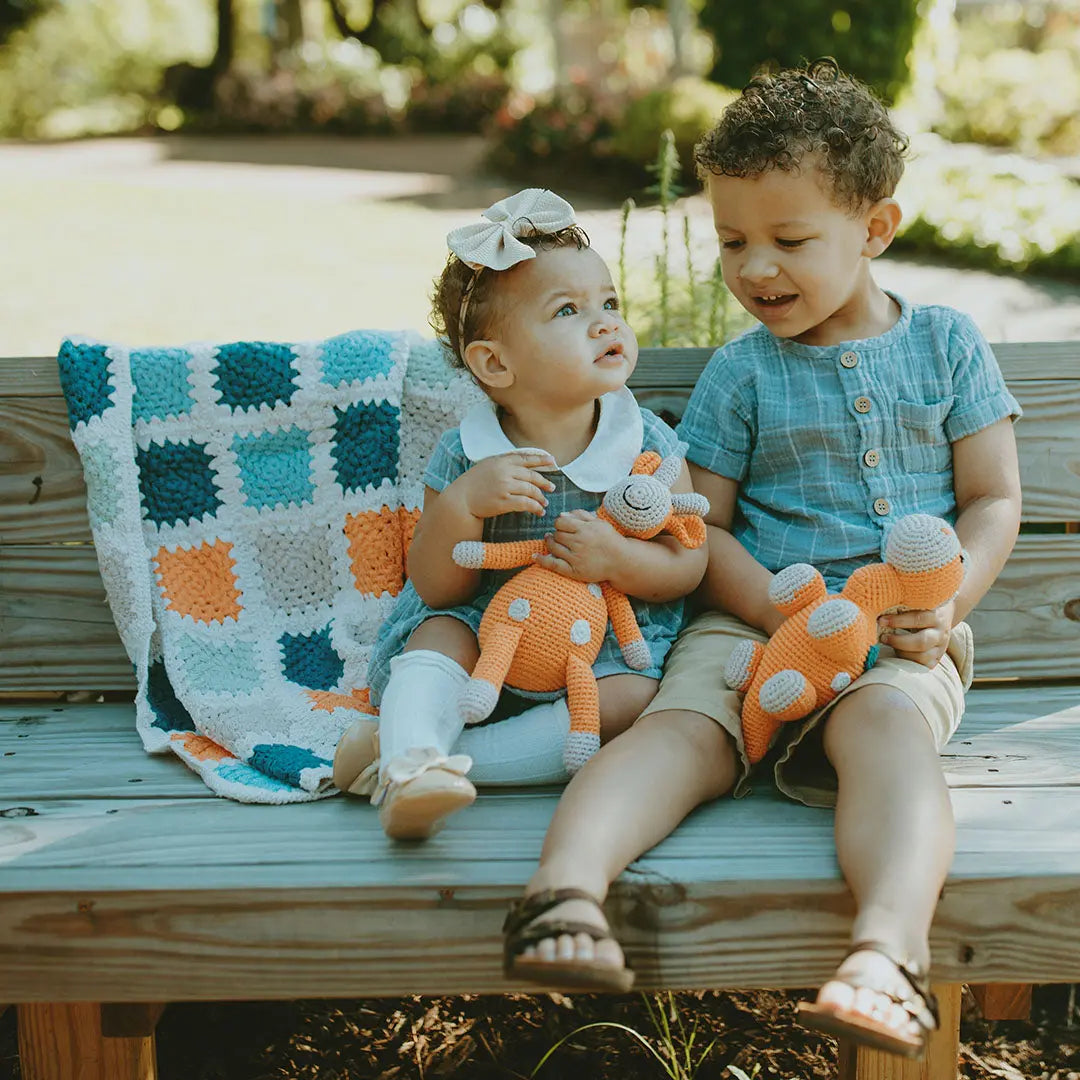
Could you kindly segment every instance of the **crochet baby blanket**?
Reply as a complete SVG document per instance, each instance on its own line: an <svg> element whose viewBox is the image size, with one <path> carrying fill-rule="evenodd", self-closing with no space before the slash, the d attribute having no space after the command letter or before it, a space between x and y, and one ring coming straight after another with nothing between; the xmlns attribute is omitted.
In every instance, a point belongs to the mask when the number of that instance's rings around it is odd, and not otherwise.
<svg viewBox="0 0 1080 1080"><path fill-rule="evenodd" d="M65 340L58 357L73 439L83 466L91 528L112 614L135 671L137 728L148 752L173 752L217 794L246 802L281 803L314 800L331 794L332 757L339 735L368 705L365 673L377 629L404 583L404 555L422 503L424 467L441 432L455 425L480 391L446 364L440 344L409 332L355 332L311 344L242 342L141 349L83 339Z"/></svg>

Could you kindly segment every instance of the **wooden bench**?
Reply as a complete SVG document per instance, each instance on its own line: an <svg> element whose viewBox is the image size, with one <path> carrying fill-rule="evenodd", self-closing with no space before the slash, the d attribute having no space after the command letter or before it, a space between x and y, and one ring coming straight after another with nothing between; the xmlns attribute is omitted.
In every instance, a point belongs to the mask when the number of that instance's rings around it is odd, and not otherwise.
<svg viewBox="0 0 1080 1080"><path fill-rule="evenodd" d="M81 472L68 433L55 362L49 359L0 359L0 693L0 904L0 1002L17 1003L23 1080L153 1078L155 1002L506 991L500 972L500 921L536 862L557 791L520 790L486 794L432 842L416 847L392 846L365 805L342 798L308 804L258 808L216 798L176 758L146 756L134 731L131 673L107 610L90 540ZM934 975L945 1006L945 1025L923 1066L842 1047L841 1076L943 1080L955 1077L960 983L1003 984L981 992L991 1011L1025 995L1023 984L1080 980L1080 534L1080 343L997 346L1007 380L1027 412L1019 428L1027 526L1000 580L972 617L978 641L978 685L946 760L959 827L957 854L933 929ZM609 910L643 988L809 987L822 982L836 966L848 932L852 904L834 862L831 813L785 803L760 782L750 798L707 805L626 873L613 890ZM709 350L652 350L644 353L633 383L643 404L678 414Z"/></svg>

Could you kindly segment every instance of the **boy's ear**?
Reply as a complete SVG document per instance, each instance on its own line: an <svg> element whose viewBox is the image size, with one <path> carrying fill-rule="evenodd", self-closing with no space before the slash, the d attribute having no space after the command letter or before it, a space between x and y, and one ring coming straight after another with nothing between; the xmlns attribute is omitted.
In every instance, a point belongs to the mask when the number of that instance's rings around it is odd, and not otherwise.
<svg viewBox="0 0 1080 1080"><path fill-rule="evenodd" d="M893 240L902 219L902 211L897 201L889 196L873 204L866 213L867 238L864 245L863 254L871 258L876 257L886 250Z"/></svg>
<svg viewBox="0 0 1080 1080"><path fill-rule="evenodd" d="M492 340L473 340L465 349L463 358L467 366L477 380L484 386L496 389L509 387L514 381L513 373L502 364L499 342Z"/></svg>

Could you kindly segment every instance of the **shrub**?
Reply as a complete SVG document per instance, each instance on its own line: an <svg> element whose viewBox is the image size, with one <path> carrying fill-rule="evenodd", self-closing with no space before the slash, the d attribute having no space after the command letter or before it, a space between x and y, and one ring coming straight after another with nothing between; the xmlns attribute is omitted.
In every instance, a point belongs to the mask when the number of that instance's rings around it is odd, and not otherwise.
<svg viewBox="0 0 1080 1080"><path fill-rule="evenodd" d="M842 69L870 84L884 100L890 103L908 79L908 56L912 46L918 19L919 0L801 0L797 3L705 3L699 17L702 26L711 31L716 41L717 57L710 78L720 83L741 88L761 65L788 67L825 55L835 56Z"/></svg>
<svg viewBox="0 0 1080 1080"><path fill-rule="evenodd" d="M544 101L514 93L495 117L489 163L508 175L545 179L565 185L569 176L577 187L609 189L614 181L623 189L640 192L650 184L650 171L663 131L673 130L682 172L673 178L674 184L694 185L692 148L699 135L710 126L735 93L699 78L685 77L662 89L627 98L601 97L577 87Z"/></svg>
<svg viewBox="0 0 1080 1080"><path fill-rule="evenodd" d="M128 130L146 123L151 116L163 69L170 63L202 53L208 61L212 46L212 22L209 11L183 0L81 0L77 4L55 5L14 33L0 49L0 134L19 137L49 137Z"/></svg>
<svg viewBox="0 0 1080 1080"><path fill-rule="evenodd" d="M996 157L982 153L960 160L913 159L897 193L907 218L896 241L896 247L941 254L954 261L991 270L1031 271L1080 280L1080 187L1052 167L1013 155Z"/></svg>
<svg viewBox="0 0 1080 1080"><path fill-rule="evenodd" d="M984 57L963 55L954 69L941 81L944 115L935 130L950 140L975 142L1027 151L1066 155L1080 153L1080 75L1078 57L1061 48L1035 53L1020 48L999 49Z"/></svg>

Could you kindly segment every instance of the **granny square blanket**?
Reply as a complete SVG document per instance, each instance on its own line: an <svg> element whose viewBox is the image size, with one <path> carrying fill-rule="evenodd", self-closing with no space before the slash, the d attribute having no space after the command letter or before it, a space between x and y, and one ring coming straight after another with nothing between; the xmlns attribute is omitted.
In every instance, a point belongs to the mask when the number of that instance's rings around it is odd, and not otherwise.
<svg viewBox="0 0 1080 1080"><path fill-rule="evenodd" d="M368 705L365 672L375 633L404 583L404 557L422 503L424 467L441 432L455 425L480 391L447 365L439 343L410 332L356 331L313 343L240 342L139 349L81 338L64 341L58 359L73 439L84 469L91 528L111 611L135 672L137 729L148 752L174 752L218 794L248 803L304 802L332 794L332 756L340 734Z"/></svg>

